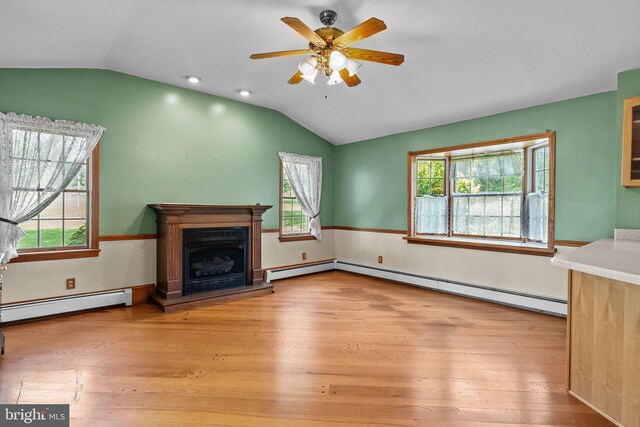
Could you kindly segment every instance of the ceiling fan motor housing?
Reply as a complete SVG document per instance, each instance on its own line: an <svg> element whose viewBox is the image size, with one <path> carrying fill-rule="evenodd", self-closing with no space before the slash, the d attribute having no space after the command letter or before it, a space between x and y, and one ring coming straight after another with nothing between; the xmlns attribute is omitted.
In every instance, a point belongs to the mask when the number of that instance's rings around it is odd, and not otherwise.
<svg viewBox="0 0 640 427"><path fill-rule="evenodd" d="M325 10L320 13L319 18L322 24L328 27L333 25L336 22L337 18L337 14L335 11L331 10Z"/></svg>

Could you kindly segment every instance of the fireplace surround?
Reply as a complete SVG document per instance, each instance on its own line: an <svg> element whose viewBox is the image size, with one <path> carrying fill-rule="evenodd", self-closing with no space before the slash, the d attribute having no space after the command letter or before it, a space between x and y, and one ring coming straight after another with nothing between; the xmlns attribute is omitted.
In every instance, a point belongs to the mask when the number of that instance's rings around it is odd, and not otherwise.
<svg viewBox="0 0 640 427"><path fill-rule="evenodd" d="M148 205L157 213L157 287L151 298L163 311L168 312L267 294L273 292L273 285L263 283L263 272L261 268L261 230L262 214L272 206L258 205L204 205L163 203Z"/></svg>

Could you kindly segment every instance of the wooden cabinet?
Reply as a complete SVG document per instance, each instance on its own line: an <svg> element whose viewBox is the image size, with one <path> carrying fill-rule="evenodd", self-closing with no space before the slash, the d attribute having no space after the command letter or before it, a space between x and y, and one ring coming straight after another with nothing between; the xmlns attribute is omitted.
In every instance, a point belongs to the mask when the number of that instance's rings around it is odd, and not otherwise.
<svg viewBox="0 0 640 427"><path fill-rule="evenodd" d="M569 392L617 425L626 427L640 426L640 285L631 284L576 271L570 271L569 287L568 342Z"/></svg>
<svg viewBox="0 0 640 427"><path fill-rule="evenodd" d="M640 187L640 96L636 97L630 98L624 100L623 123L622 177L622 185L626 187Z"/></svg>

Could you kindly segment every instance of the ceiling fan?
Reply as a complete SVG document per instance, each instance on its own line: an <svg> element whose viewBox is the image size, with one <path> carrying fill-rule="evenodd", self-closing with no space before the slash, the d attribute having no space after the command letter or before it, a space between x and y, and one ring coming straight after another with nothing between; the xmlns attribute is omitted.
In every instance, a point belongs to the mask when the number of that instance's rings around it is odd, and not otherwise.
<svg viewBox="0 0 640 427"><path fill-rule="evenodd" d="M354 60L369 61L398 66L404 62L404 55L349 47L354 43L362 40L386 29L385 22L376 18L370 18L346 32L332 26L337 18L337 13L332 10L324 10L319 14L320 21L324 26L314 31L300 20L294 17L285 17L280 19L309 41L308 49L291 50L256 54L250 55L251 59L262 59L286 56L303 55L310 55L298 64L298 72L291 77L288 84L299 84L303 79L315 85L315 77L320 73L324 73L329 79L327 84L331 85L343 82L350 87L356 86L362 82L357 75L362 65Z"/></svg>

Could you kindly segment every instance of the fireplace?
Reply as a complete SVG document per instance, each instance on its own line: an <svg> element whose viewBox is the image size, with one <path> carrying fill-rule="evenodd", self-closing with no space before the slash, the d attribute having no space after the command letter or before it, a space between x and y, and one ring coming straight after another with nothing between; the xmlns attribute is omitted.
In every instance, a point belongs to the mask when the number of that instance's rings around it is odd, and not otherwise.
<svg viewBox="0 0 640 427"><path fill-rule="evenodd" d="M157 214L157 280L155 293L150 298L166 313L273 293L273 285L264 282L261 264L261 230L262 214L272 206L258 205L205 205L164 203L149 205Z"/></svg>
<svg viewBox="0 0 640 427"><path fill-rule="evenodd" d="M196 293L248 285L248 264L249 244L248 237L249 231L248 227L185 229L183 237L183 295L188 295Z"/></svg>

